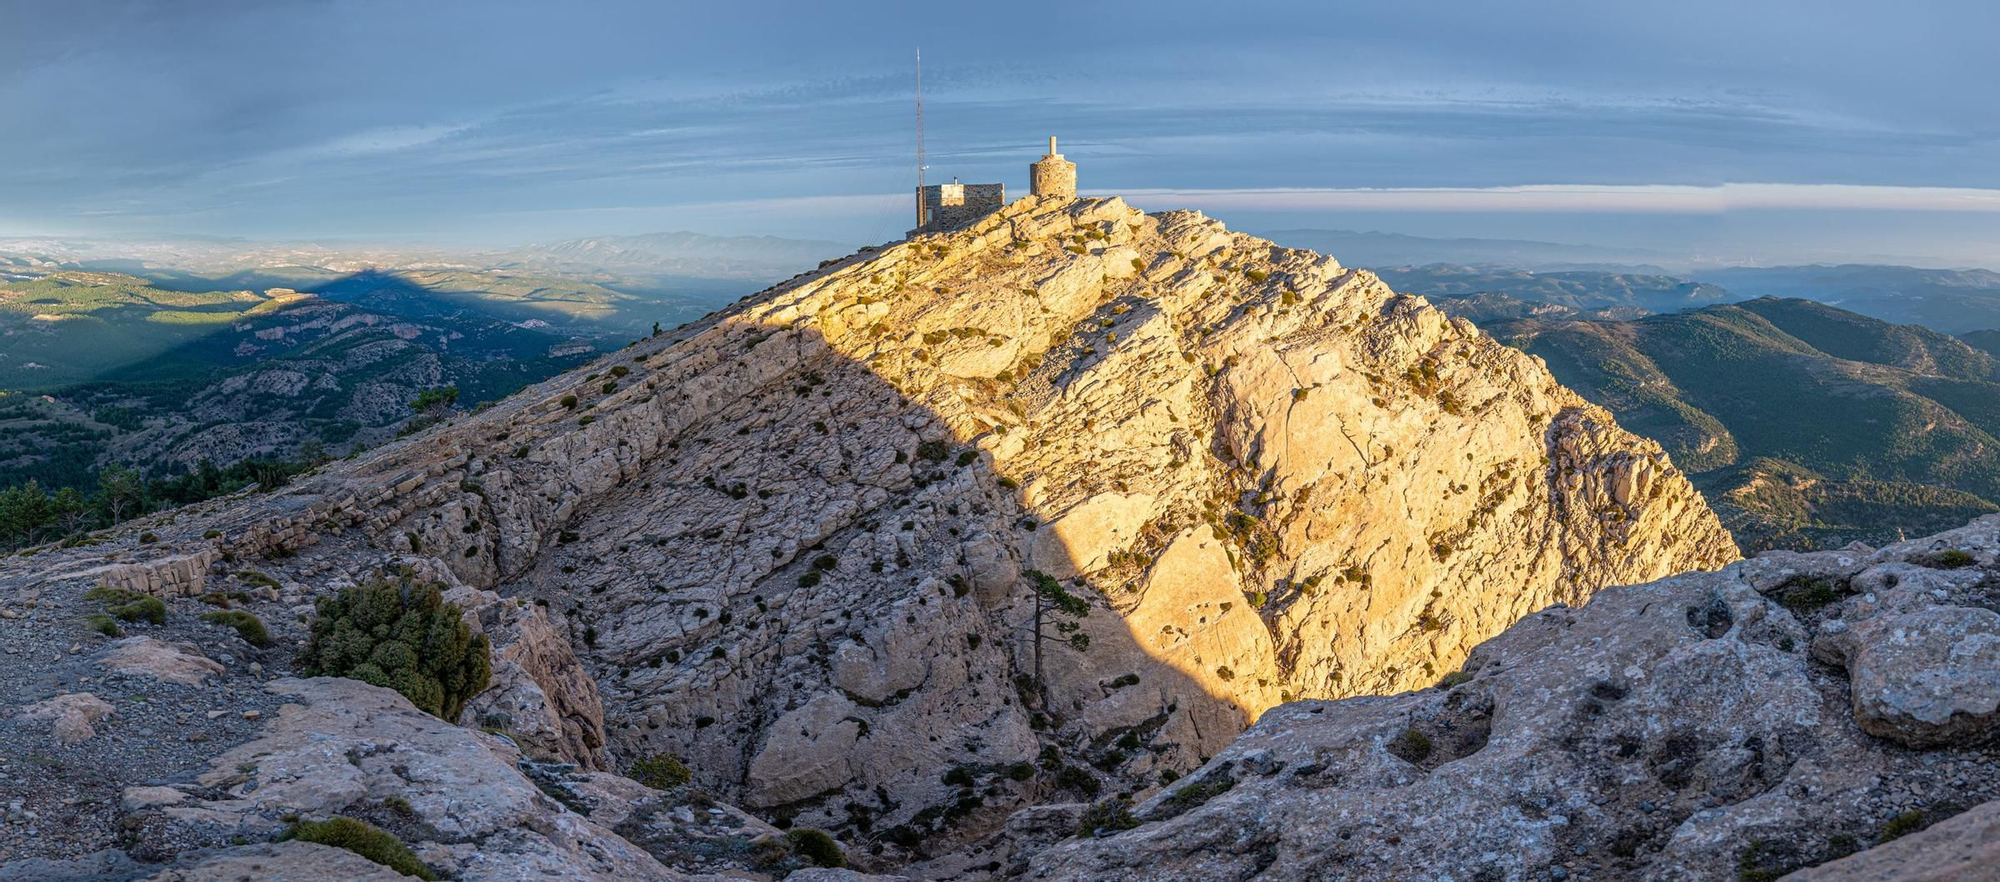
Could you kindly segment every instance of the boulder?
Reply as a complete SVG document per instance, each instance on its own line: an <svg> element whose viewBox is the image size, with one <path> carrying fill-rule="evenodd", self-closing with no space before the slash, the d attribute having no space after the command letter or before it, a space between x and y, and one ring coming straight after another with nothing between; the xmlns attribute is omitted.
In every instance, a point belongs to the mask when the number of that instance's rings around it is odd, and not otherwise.
<svg viewBox="0 0 2000 882"><path fill-rule="evenodd" d="M211 677L219 677L226 671L222 665L204 656L195 645L187 643L170 643L146 636L133 636L114 641L97 658L97 664L115 673L129 676L144 677L191 686L201 685Z"/></svg>
<svg viewBox="0 0 2000 882"><path fill-rule="evenodd" d="M95 733L94 724L113 714L114 706L89 693L71 693L56 696L21 708L16 713L16 719L26 722L48 724L59 741L67 746L91 738Z"/></svg>

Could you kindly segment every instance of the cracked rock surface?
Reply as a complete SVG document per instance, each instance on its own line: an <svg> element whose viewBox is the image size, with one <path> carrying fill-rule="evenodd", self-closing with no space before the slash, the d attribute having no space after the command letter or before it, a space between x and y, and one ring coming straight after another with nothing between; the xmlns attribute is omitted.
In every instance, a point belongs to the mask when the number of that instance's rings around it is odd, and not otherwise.
<svg viewBox="0 0 2000 882"><path fill-rule="evenodd" d="M1989 833L2000 788L2000 729L1989 695L2000 670L1985 624L2000 601L2000 515L1959 530L1875 550L1769 554L1721 569L1600 591L1582 608L1555 607L1530 616L1474 651L1456 682L1398 695L1294 703L1273 711L1200 770L1133 808L1139 826L1092 839L1070 839L1020 862L1024 878L1040 880L1407 878L1683 880L1766 879L1974 879L1993 878Z"/></svg>

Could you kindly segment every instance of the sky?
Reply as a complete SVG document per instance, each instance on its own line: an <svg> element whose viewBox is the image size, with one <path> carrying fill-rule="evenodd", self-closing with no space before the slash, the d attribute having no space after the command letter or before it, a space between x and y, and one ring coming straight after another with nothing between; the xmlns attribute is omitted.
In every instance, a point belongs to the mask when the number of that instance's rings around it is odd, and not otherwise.
<svg viewBox="0 0 2000 882"><path fill-rule="evenodd" d="M914 54L922 46L930 180L1000 181L1023 193L1029 164L1057 134L1087 193L1122 194L1146 209L1198 207L1245 230L1313 227L1633 246L1751 263L1891 257L1939 265L2000 264L2000 105L1989 92L2000 76L1994 3L1751 0L1470 2L1120 3L455 2L0 0L0 235L293 239L508 244L672 229L878 242L899 236L912 218Z"/></svg>

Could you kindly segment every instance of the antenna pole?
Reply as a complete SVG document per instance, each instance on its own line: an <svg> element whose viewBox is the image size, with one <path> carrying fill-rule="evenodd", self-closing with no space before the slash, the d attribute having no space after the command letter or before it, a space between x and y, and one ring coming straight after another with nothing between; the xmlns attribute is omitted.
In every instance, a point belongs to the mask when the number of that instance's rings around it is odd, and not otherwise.
<svg viewBox="0 0 2000 882"><path fill-rule="evenodd" d="M926 207L924 203L925 169L925 162L923 132L923 111L921 65L921 51L919 46L916 52L916 107L917 173L916 212L917 227L922 228L926 223Z"/></svg>

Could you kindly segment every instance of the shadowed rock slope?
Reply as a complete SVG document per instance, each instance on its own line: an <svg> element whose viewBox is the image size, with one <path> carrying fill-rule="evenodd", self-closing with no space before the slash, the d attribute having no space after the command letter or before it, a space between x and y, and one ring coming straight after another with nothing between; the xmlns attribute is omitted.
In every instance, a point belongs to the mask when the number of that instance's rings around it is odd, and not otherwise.
<svg viewBox="0 0 2000 882"><path fill-rule="evenodd" d="M1137 828L1059 845L1036 855L1024 878L1039 880L1457 879L1464 880L1773 880L1802 868L1796 879L1995 879L1991 833L2000 784L2000 515L1958 530L1884 548L1812 553L1773 552L1723 569L1601 591L1580 609L1555 607L1528 617L1473 652L1462 672L1437 688L1397 695L1290 704L1273 711L1206 766L1132 810ZM1943 821L1921 837L1897 839Z"/></svg>
<svg viewBox="0 0 2000 882"><path fill-rule="evenodd" d="M330 466L278 493L210 504L133 524L88 549L46 550L0 568L0 584L76 593L99 581L170 596L199 594L254 559L294 618L312 595L405 564L480 598L478 618L496 635L496 685L459 722L509 731L531 757L618 768L665 753L685 758L700 786L776 820L829 828L889 859L995 829L1019 805L1149 787L1199 764L1278 702L1421 688L1458 667L1472 647L1549 603L1579 603L1599 588L1729 563L1737 550L1699 496L1659 450L1556 383L1540 363L1333 259L1237 234L1196 213L1143 214L1116 200L1024 200L970 227L855 255L406 441ZM1038 588L1079 597L1088 614L1037 611Z"/></svg>

